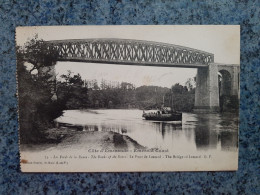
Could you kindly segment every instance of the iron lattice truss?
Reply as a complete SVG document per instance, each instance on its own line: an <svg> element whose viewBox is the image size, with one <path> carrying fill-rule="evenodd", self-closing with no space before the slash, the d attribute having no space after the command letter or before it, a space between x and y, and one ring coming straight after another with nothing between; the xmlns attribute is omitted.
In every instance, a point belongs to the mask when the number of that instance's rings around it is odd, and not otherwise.
<svg viewBox="0 0 260 195"><path fill-rule="evenodd" d="M214 62L214 55L206 52L190 48L169 44L136 40L116 39L88 39L84 40L73 40L51 41L45 42L46 45L49 52L54 52L58 53L58 60L63 61L81 61L95 63L125 64L141 65L158 66L165 66L169 67L176 66L181 67L208 66L208 64Z"/></svg>

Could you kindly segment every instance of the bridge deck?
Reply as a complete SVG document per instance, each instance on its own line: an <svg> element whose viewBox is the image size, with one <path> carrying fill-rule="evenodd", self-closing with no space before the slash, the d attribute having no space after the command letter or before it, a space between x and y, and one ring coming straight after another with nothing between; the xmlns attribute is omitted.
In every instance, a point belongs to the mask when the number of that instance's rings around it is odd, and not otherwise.
<svg viewBox="0 0 260 195"><path fill-rule="evenodd" d="M210 53L195 49L171 44L148 41L124 39L74 39L68 40L45 41L44 44L46 45L49 52L57 52L59 61L71 61L82 62L99 63L122 64L133 65L152 66L175 67L193 68L198 67L207 67L209 63L214 63L214 55Z"/></svg>

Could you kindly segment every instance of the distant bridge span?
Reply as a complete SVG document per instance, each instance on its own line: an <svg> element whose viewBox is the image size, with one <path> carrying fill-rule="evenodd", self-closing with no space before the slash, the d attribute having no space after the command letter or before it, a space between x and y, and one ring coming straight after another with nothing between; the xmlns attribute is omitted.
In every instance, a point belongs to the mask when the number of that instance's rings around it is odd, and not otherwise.
<svg viewBox="0 0 260 195"><path fill-rule="evenodd" d="M139 40L121 39L73 39L69 40L45 41L44 44L46 44L48 52L57 52L58 56L58 61L70 61L83 62L98 63L119 64L132 65L147 66L180 67L189 68L208 67L209 63L214 63L214 55L210 53L186 47L176 45L157 42Z"/></svg>

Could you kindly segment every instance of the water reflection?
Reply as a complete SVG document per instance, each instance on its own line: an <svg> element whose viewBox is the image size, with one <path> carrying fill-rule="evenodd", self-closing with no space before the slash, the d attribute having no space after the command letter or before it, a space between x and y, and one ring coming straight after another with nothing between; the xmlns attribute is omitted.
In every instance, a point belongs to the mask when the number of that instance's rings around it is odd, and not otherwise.
<svg viewBox="0 0 260 195"><path fill-rule="evenodd" d="M195 141L197 149L206 149L215 148L217 147L218 139L218 135L216 131L209 130L210 125L209 127L208 121L207 124L206 124L202 126L195 126Z"/></svg>
<svg viewBox="0 0 260 195"><path fill-rule="evenodd" d="M238 135L237 130L238 126L232 124L237 122L236 121L231 119L235 116L229 115L231 116L224 116L224 117L219 114L211 114L209 115L199 115L197 116L198 120L198 122L196 126L195 127L195 140L196 146L198 150L202 150L213 149L219 147L218 145L220 144L221 150L232 150L236 148L237 148L238 142ZM230 129L233 128L235 129Z"/></svg>
<svg viewBox="0 0 260 195"><path fill-rule="evenodd" d="M221 149L224 150L236 150L234 149L238 148L238 134L237 132L233 132L223 131L225 132L221 132L220 135Z"/></svg>
<svg viewBox="0 0 260 195"><path fill-rule="evenodd" d="M86 111L69 110L65 111L64 115L55 120L59 123L67 124L71 126L81 126L83 131L110 131L128 136L139 143L139 144L149 148L155 148L168 149L174 151L186 150L190 152L203 150L232 151L237 150L238 142L238 117L232 114L227 115L213 114L199 114L183 113L183 119L182 124L176 124L169 122L156 122L143 120L141 117L143 111L137 110L97 110L98 114L93 113Z"/></svg>
<svg viewBox="0 0 260 195"><path fill-rule="evenodd" d="M157 131L159 132L157 133L162 135L162 139L166 138L164 137L170 135L171 133L171 131L178 130L182 130L182 124L173 124L162 122L154 122L156 131Z"/></svg>

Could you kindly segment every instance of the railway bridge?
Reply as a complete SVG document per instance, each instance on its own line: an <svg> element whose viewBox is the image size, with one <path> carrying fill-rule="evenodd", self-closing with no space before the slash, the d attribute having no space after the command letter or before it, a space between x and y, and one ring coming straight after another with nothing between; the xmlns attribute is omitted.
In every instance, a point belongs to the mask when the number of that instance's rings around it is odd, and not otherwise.
<svg viewBox="0 0 260 195"><path fill-rule="evenodd" d="M239 98L239 65L233 64L220 64L214 62L214 54L199 50L182 46L158 42L140 40L120 39L77 39L67 40L45 41L43 42L44 50L47 56L50 54L55 54L57 58L56 61L66 61L79 62L96 63L143 66L169 67L188 68L197 68L195 99L194 111L199 112L216 112L220 110L220 97L225 96L234 96ZM55 80L55 73L54 64L51 66L46 66L42 63L42 71L47 71L53 74L53 80Z"/></svg>

